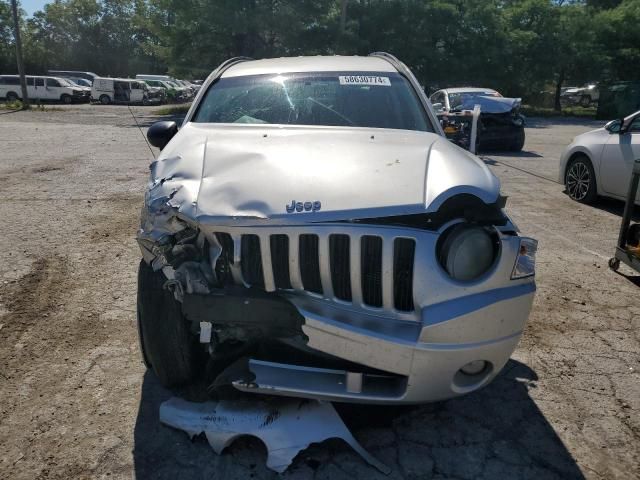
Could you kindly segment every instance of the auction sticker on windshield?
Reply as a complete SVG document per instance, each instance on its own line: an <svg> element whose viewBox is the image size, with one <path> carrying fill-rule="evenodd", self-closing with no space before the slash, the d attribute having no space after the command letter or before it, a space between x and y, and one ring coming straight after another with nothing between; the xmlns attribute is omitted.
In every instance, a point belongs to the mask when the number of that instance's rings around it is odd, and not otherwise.
<svg viewBox="0 0 640 480"><path fill-rule="evenodd" d="M340 85L355 85L378 86L392 86L388 77L380 76L358 75L354 76L339 76L339 81Z"/></svg>

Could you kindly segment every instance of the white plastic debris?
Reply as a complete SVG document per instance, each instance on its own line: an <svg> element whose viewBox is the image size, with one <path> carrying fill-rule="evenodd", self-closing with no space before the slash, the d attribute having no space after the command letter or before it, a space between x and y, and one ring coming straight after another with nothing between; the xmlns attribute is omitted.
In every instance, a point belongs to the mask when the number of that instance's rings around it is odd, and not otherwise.
<svg viewBox="0 0 640 480"><path fill-rule="evenodd" d="M169 426L185 431L191 438L204 432L208 441L218 455L237 438L244 435L251 435L261 440L268 450L267 467L279 473L284 472L297 454L313 443L318 443L331 438L341 438L346 442L369 464L386 475L392 471L373 457L355 440L331 404L312 400L290 399L265 400L261 399L195 403L173 397L160 405L160 421Z"/></svg>

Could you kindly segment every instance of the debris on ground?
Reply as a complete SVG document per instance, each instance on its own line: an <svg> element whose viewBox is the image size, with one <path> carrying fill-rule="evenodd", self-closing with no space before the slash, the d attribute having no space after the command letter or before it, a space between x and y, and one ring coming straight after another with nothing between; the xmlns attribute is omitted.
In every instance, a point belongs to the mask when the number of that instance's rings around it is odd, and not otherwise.
<svg viewBox="0 0 640 480"><path fill-rule="evenodd" d="M219 454L237 438L247 435L255 437L262 441L267 451L267 467L279 473L284 472L292 462L296 455L313 443L318 443L333 438L340 438L350 445L366 462L384 474L391 474L391 469L374 458L357 442L339 416L331 403L300 399L243 399L228 401L194 403L175 397L160 404L160 421L167 425L184 431L192 438L203 433L215 452Z"/></svg>

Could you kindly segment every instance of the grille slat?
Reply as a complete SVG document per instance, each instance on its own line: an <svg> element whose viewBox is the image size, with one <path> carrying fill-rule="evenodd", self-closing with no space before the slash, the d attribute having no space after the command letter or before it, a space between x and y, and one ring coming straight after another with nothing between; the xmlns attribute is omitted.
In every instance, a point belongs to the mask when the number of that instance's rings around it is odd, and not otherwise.
<svg viewBox="0 0 640 480"><path fill-rule="evenodd" d="M401 238L396 238L394 242L393 282L394 286L394 306L397 310L404 311L410 311L414 310L413 294L413 277L415 250L415 242L413 239Z"/></svg>
<svg viewBox="0 0 640 480"><path fill-rule="evenodd" d="M289 272L289 239L288 235L276 234L270 236L270 246L273 273L276 289L291 289L292 287Z"/></svg>
<svg viewBox="0 0 640 480"><path fill-rule="evenodd" d="M382 307L382 238L375 236L363 236L361 239L361 279L363 303L373 307Z"/></svg>
<svg viewBox="0 0 640 480"><path fill-rule="evenodd" d="M351 301L352 297L350 271L350 236L343 234L331 234L329 238L331 278L335 297L344 301Z"/></svg>
<svg viewBox="0 0 640 480"><path fill-rule="evenodd" d="M313 234L303 234L299 236L299 260L301 277L304 288L307 291L319 294L323 293L321 281L319 259L319 243L318 236Z"/></svg>
<svg viewBox="0 0 640 480"><path fill-rule="evenodd" d="M262 263L262 258L260 244L260 239L257 235L249 234L241 236L241 257L242 275L245 282L253 286L264 287L264 279Z"/></svg>

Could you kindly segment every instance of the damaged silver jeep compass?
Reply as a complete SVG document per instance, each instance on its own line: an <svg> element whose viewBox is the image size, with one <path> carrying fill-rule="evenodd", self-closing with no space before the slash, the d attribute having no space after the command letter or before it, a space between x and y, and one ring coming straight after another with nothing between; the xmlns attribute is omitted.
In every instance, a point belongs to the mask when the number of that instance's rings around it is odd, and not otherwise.
<svg viewBox="0 0 640 480"><path fill-rule="evenodd" d="M497 375L514 351L530 312L535 290L534 267L537 241L521 236L505 212L499 182L480 159L447 141L427 98L409 69L389 53L375 53L365 57L303 57L255 60L240 57L223 63L206 80L180 128L173 122L157 122L147 131L150 142L162 151L152 167L138 237L143 257L138 280L138 325L144 360L166 387L202 380L214 396L220 389L348 402L392 404L429 402L457 396L483 387Z"/></svg>

